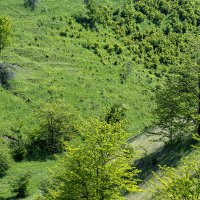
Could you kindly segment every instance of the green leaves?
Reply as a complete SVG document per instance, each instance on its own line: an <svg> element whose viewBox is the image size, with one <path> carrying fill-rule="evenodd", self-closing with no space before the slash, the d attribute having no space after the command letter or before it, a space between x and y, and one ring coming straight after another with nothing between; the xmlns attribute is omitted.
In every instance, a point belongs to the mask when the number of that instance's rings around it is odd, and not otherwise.
<svg viewBox="0 0 200 200"><path fill-rule="evenodd" d="M194 128L193 121L193 115L197 112L198 104L198 99L197 95L198 85L197 76L194 71L188 67L184 69L180 69L176 68L177 72L169 77L166 81L165 85L163 89L157 92L156 97L157 108L155 110L155 114L158 121L157 125L161 128L160 134L163 138L168 140L168 142L173 143L180 139L182 139L183 135L188 133Z"/></svg>
<svg viewBox="0 0 200 200"><path fill-rule="evenodd" d="M60 158L60 166L61 174L57 177L57 181L53 184L58 184L55 189L51 190L46 194L46 198L61 199L80 200L78 199L99 200L124 199L121 192L128 191L138 191L137 181L135 177L138 171L130 166L131 156L128 149L125 144L126 134L123 130L120 123L113 125L93 119L87 122L85 122L79 128L83 142L77 145L68 144L66 149L67 153L64 156Z"/></svg>
<svg viewBox="0 0 200 200"><path fill-rule="evenodd" d="M154 193L154 199L157 200L172 200L170 199L177 200L189 200L194 199L198 200L199 199L200 187L200 169L198 161L196 158L191 159L191 158L185 160L183 165L178 169L176 169L169 167L164 166L160 168L165 171L164 172L164 176L162 177L156 176L159 184L155 184L153 185L157 187L156 188L153 193Z"/></svg>
<svg viewBox="0 0 200 200"><path fill-rule="evenodd" d="M0 17L0 52L6 47L9 45L10 45L11 39L11 32L12 28L11 23L11 19L7 17L3 16L5 17Z"/></svg>

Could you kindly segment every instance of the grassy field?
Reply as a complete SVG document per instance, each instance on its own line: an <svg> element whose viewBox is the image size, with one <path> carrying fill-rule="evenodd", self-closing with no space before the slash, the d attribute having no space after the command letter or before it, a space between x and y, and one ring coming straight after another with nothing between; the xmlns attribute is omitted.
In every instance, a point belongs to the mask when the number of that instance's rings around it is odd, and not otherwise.
<svg viewBox="0 0 200 200"><path fill-rule="evenodd" d="M26 200L31 200L38 192L38 188L40 185L40 184L50 172L50 168L51 168L54 166L55 162L51 161L48 161L44 162L28 162L16 163L12 165L7 174L4 178L0 179L0 198L1 200L10 199L16 199L11 197L14 195L11 192L11 185L12 183L16 178L19 174L29 172L31 176L30 181L28 187L28 191L29 195L26 199L25 197Z"/></svg>
<svg viewBox="0 0 200 200"><path fill-rule="evenodd" d="M11 83L11 89L7 91L2 89L0 91L1 99L0 106L1 118L0 134L4 134L9 131L10 126L14 126L19 122L29 122L33 120L31 116L33 112L45 102L53 102L60 99L81 111L83 116L98 115L102 109L112 106L115 103L124 103L128 109L127 115L130 121L131 127L133 134L141 130L150 123L151 119L150 111L151 105L151 92L148 83L147 73L142 67L133 65L131 73L125 84L121 84L120 74L129 61L129 53L126 51L119 55L114 54L110 56L101 48L102 59L91 49L83 48L84 44L98 42L100 45L116 43L116 39L109 30L102 28L99 33L81 28L83 27L70 18L74 15L84 10L84 4L78 1L47 1L49 2L41 1L36 11L32 12L24 8L23 1L17 1L9 0L7 1L1 1L0 5L2 9L1 14L11 17L13 25L13 32L12 45L2 52L1 58L3 62L10 63L15 65L15 77ZM68 35L65 37L59 36L66 31ZM117 5L113 0L113 5Z"/></svg>
<svg viewBox="0 0 200 200"><path fill-rule="evenodd" d="M92 115L99 116L102 111L116 103L123 103L127 109L127 115L130 125L130 135L136 134L146 126L151 123L151 116L150 112L152 104L151 98L152 98L151 92L152 86L148 84L149 79L145 70L139 65L133 65L130 75L124 84L121 84L120 75L123 71L125 66L131 61L129 57L129 52L125 50L122 54L118 55L114 54L109 55L102 47L106 44L111 44L118 43L112 32L103 27L99 32L84 29L81 25L75 22L73 16L85 11L84 4L80 1L65 0L57 1L41 1L37 9L33 12L25 8L22 1L7 0L0 2L1 12L1 16L5 15L12 19L13 33L12 44L1 53L1 62L9 63L13 65L14 78L10 82L11 86L9 90L0 88L0 135L12 135L11 127L17 128L22 123L26 125L26 132L32 129L37 121L34 117L38 110L46 102L55 102L59 100L80 111L83 116L87 118ZM52 162L24 162L14 164L9 171L7 176L0 181L0 199L5 199L11 196L9 183L18 173L28 171L32 172L31 184L29 185L30 197L26 199L32 199L33 195L37 193L37 186L42 178L47 172L47 168L52 165ZM84 44L92 44L96 42L99 43L101 57L95 53L93 49L84 48ZM102 3L107 3L115 7L119 6L122 1L102 1ZM61 32L65 32L67 36L63 37Z"/></svg>
<svg viewBox="0 0 200 200"><path fill-rule="evenodd" d="M175 7L169 9L171 16L163 12L152 10L144 16L144 20L135 24L129 24L132 34L125 32L126 26L126 20L117 33L118 24L114 26L100 23L96 28L86 27L80 21L80 16L84 17L87 11L84 2L79 0L40 0L37 9L32 11L24 7L24 0L0 0L1 16L9 16L12 21L12 44L0 53L0 63L9 63L14 76L10 81L10 88L0 87L0 140L13 135L12 129L18 129L23 123L23 132L26 136L38 126L37 114L44 104L61 102L76 110L86 119L92 116L99 116L106 110L116 104L123 104L126 109L126 117L128 121L130 137L136 135L152 124L154 120L152 110L155 106L154 98L155 92L162 84L162 77L167 71L183 64L188 61L187 46L191 30L196 25L188 23L189 31L184 34L178 32L180 27ZM21 172L31 171L31 178L28 190L30 195L26 200L31 200L38 192L38 184L50 173L48 169L54 166L55 161L25 161L13 163L6 176L0 180L0 200L12 199L10 183ZM151 141L144 136L131 145L140 150L147 146L148 151L155 147ZM125 5L123 0L102 0L97 3L104 6L109 5L112 11ZM171 27L171 34L166 34L164 29L168 22ZM127 198L131 200L137 198L131 193ZM155 21L154 16L162 18L161 22ZM174 18L177 23L175 28L171 26ZM121 37L123 30L126 36ZM138 200L144 197L139 195ZM152 5L148 6L150 8L154 9ZM112 18L116 17L113 13Z"/></svg>

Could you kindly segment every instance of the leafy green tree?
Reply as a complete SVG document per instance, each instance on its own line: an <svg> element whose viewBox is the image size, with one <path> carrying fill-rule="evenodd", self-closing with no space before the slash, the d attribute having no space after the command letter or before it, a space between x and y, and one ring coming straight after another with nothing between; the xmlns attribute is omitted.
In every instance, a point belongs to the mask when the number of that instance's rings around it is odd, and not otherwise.
<svg viewBox="0 0 200 200"><path fill-rule="evenodd" d="M155 116L157 120L157 124L160 129L160 131L152 134L157 134L161 136L165 141L171 143L171 144L176 142L182 138L184 134L191 133L194 128L194 123L193 116L197 113L198 105L198 98L196 94L198 93L198 84L197 86L198 79L197 75L192 71L190 67L185 68L187 69L182 69L178 70L174 74L167 78L164 88L158 91L156 95L156 100L157 106L155 110Z"/></svg>
<svg viewBox="0 0 200 200"><path fill-rule="evenodd" d="M183 165L181 165L178 169L170 167L161 167L162 170L164 170L164 174L162 177L155 174L157 178L157 182L153 184L155 188L153 191L153 199L158 200L164 200L162 199L169 200L194 200L192 199L199 200L200 198L200 169L198 157L199 153L199 149L197 151L192 158L190 157L184 160Z"/></svg>
<svg viewBox="0 0 200 200"><path fill-rule="evenodd" d="M27 149L29 156L34 157L46 156L47 155L52 155L56 153L60 153L62 152L64 147L63 144L64 141L68 141L78 134L77 130L75 128L74 124L78 117L78 113L74 111L73 112L64 104L60 102L57 102L53 104L46 103L42 109L40 109L39 113L36 117L39 119L38 123L39 125L37 129L32 132L29 136L28 142Z"/></svg>
<svg viewBox="0 0 200 200"><path fill-rule="evenodd" d="M115 104L110 108L108 109L102 117L104 121L105 120L108 124L120 123L124 121L126 116L126 107L122 104Z"/></svg>
<svg viewBox="0 0 200 200"><path fill-rule="evenodd" d="M125 143L126 138L126 134L121 127L120 123L113 125L98 121L99 120L92 120L89 122L85 122L83 127L80 128L81 136L83 142L76 145L68 144L66 149L67 153L62 157L60 159L60 168L61 174L54 179L53 185L51 185L43 191L43 195L39 196L38 199L74 200L79 200L83 199L88 200L101 200L120 199L124 199L122 193L129 191L138 191L137 181L135 177L138 171L129 165L131 158L130 150Z"/></svg>
<svg viewBox="0 0 200 200"><path fill-rule="evenodd" d="M5 174L6 176L7 171L10 167L12 161L11 158L8 148L5 146L6 145L2 143L4 142L0 140L0 178L2 178Z"/></svg>
<svg viewBox="0 0 200 200"><path fill-rule="evenodd" d="M196 117L198 122L198 130L197 130L199 137L200 135L200 119L199 121L200 117L200 50L199 52L200 46L200 37L198 36L193 38L192 39L192 45L190 47L190 53L192 56L194 62L193 69L192 69L194 73L196 73L198 77L198 81L197 84L198 90L196 94L198 98L198 109Z"/></svg>
<svg viewBox="0 0 200 200"><path fill-rule="evenodd" d="M12 189L11 189L13 194L14 194L16 198L24 198L28 196L28 186L30 178L30 173L28 172L20 174L18 176L14 178L10 184Z"/></svg>
<svg viewBox="0 0 200 200"><path fill-rule="evenodd" d="M0 17L0 54L2 50L9 45L10 45L11 35L12 26L11 25L11 19L7 17L3 16L5 17Z"/></svg>

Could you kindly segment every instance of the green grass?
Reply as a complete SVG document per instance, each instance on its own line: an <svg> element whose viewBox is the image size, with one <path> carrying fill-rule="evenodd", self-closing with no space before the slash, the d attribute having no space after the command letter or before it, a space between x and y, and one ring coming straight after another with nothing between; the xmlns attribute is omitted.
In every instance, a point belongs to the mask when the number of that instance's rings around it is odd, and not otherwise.
<svg viewBox="0 0 200 200"><path fill-rule="evenodd" d="M124 66L129 60L129 54L126 50L120 55L112 54L111 56L102 48L106 44L114 44L119 42L110 31L102 27L99 34L98 32L83 29L81 25L72 20L72 26L67 22L71 21L71 16L85 11L84 4L78 1L41 1L36 11L32 12L24 8L23 1L17 1L10 0L6 1L1 1L0 5L2 9L1 15L6 15L11 17L13 24L13 34L12 45L2 53L2 61L12 63L18 66L11 84L12 89L8 91L1 90L1 113L0 118L1 122L0 129L0 134L4 134L10 127L15 125L15 121L27 121L27 116L32 121L31 117L32 113L46 101L53 102L60 99L80 110L84 117L94 115L98 115L103 108L112 106L115 103L124 103L128 109L127 116L130 121L132 134L135 134L151 122L150 107L151 102L150 99L151 94L143 94L151 90L148 84L147 72L140 66L134 65L131 73L125 84L120 84L120 75ZM91 49L82 48L84 44L92 44L96 42L99 43L102 59ZM59 36L60 33L67 30L67 37L63 37ZM112 5L116 6L121 2L107 1ZM119 65L114 65L115 60L119 62Z"/></svg>
<svg viewBox="0 0 200 200"><path fill-rule="evenodd" d="M12 197L13 195L11 192L10 184L19 174L23 173L30 172L31 176L28 187L28 191L29 195L26 199L25 197L26 200L31 200L38 192L38 187L42 181L43 180L50 174L50 167L51 169L54 165L56 163L52 161L42 162L35 162L31 161L33 162L26 162L18 163L14 163L8 171L6 176L4 178L0 179L0 199L4 199Z"/></svg>
<svg viewBox="0 0 200 200"><path fill-rule="evenodd" d="M121 84L120 75L123 71L124 67L130 60L129 52L125 49L122 54L118 55L114 53L108 54L104 48L107 43L111 45L120 43L115 37L111 30L102 27L98 32L84 29L81 25L72 20L73 15L86 12L82 1L64 0L56 1L52 0L48 1L41 1L37 9L33 12L24 8L23 1L8 0L4 1L0 1L1 15L9 16L12 20L13 26L13 36L11 46L5 49L2 53L0 58L2 62L10 63L15 66L14 71L15 75L11 82L11 87L8 91L0 87L0 135L7 135L13 134L10 129L12 127L18 127L23 122L26 126L24 131L27 135L37 122L34 115L45 102L55 102L60 99L80 111L83 117L99 116L103 109L110 107L115 103L121 103L125 104L130 125L130 135L136 134L146 126L151 123L152 118L150 113L152 101L151 100L151 87L148 83L147 73L142 66L134 64L131 73L124 84ZM41 181L48 173L48 167L52 166L55 162L29 162L15 163L8 172L7 176L0 180L0 198L5 199L12 196L9 183L16 176L22 172L31 171L32 174L29 187L30 196L26 199L33 199L33 197L38 191L37 187ZM85 43L92 45L97 42L100 45L99 52L101 56L95 54L94 50L84 48ZM107 3L114 7L120 5L123 1L107 1L101 3ZM60 36L60 32L67 32L67 37Z"/></svg>
<svg viewBox="0 0 200 200"><path fill-rule="evenodd" d="M116 34L112 27L98 24L97 29L86 29L74 19L75 15L86 14L86 9L83 1L75 0L41 0L36 10L32 12L23 6L23 0L0 0L1 15L9 16L12 20L13 26L13 33L12 44L1 53L0 57L0 61L12 64L14 65L14 77L10 82L11 88L7 90L0 86L0 136L13 134L11 127L18 128L21 123L25 125L22 132L28 135L37 125L38 120L36 114L45 102L55 103L61 101L80 111L81 115L85 118L93 116L99 116L102 111L116 103L123 103L127 109L127 118L129 122L129 129L130 135L134 135L140 132L146 127L152 123L153 117L151 111L154 106L154 93L158 85L163 84L155 76L161 77L173 64L178 65L188 58L185 51L187 44L184 39L184 34L173 34L168 37L162 33L162 28L168 23L168 17L165 16L159 28L147 18L139 25L138 32L143 35L150 30L154 32L147 34L145 39L141 41L134 39L135 35L120 37L120 33ZM40 162L27 162L14 163L8 172L7 176L0 180L0 198L5 199L11 197L9 182L21 172L31 171L32 174L29 189L30 196L26 199L33 199L33 196L38 193L38 186L40 182L49 172L48 168L54 165L54 161ZM160 62L156 68L151 71L146 69L144 63L151 64L155 64L163 55L163 59L172 60L172 64L165 65ZM104 5L110 5L113 9L117 8L123 4L124 0L102 0L97 3ZM126 73L129 63L131 66L127 79L122 83L120 74ZM115 45L121 47L122 52L118 54L114 49ZM151 43L162 43L155 48ZM142 145L146 145L145 141Z"/></svg>

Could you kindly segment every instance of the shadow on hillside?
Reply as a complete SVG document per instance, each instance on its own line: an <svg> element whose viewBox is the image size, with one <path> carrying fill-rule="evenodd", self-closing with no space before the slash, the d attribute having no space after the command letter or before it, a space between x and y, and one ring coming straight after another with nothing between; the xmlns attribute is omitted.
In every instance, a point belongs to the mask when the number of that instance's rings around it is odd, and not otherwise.
<svg viewBox="0 0 200 200"><path fill-rule="evenodd" d="M134 162L134 166L141 171L138 176L139 179L143 182L144 182L150 179L152 175L152 171L156 171L159 169L159 165L163 166L164 165L174 167L176 167L183 156L190 154L193 149L192 145L196 145L197 141L190 137L189 137L182 142L177 144L164 146L162 147L157 151L147 155L139 159L138 159Z"/></svg>
<svg viewBox="0 0 200 200"><path fill-rule="evenodd" d="M95 23L94 20L91 19L85 16L79 15L75 15L74 18L75 19L77 23L81 24L83 27L87 29L87 28L92 29L96 28L95 27Z"/></svg>
<svg viewBox="0 0 200 200"><path fill-rule="evenodd" d="M16 200L18 198L12 197L8 197L6 198L0 197L0 200Z"/></svg>

